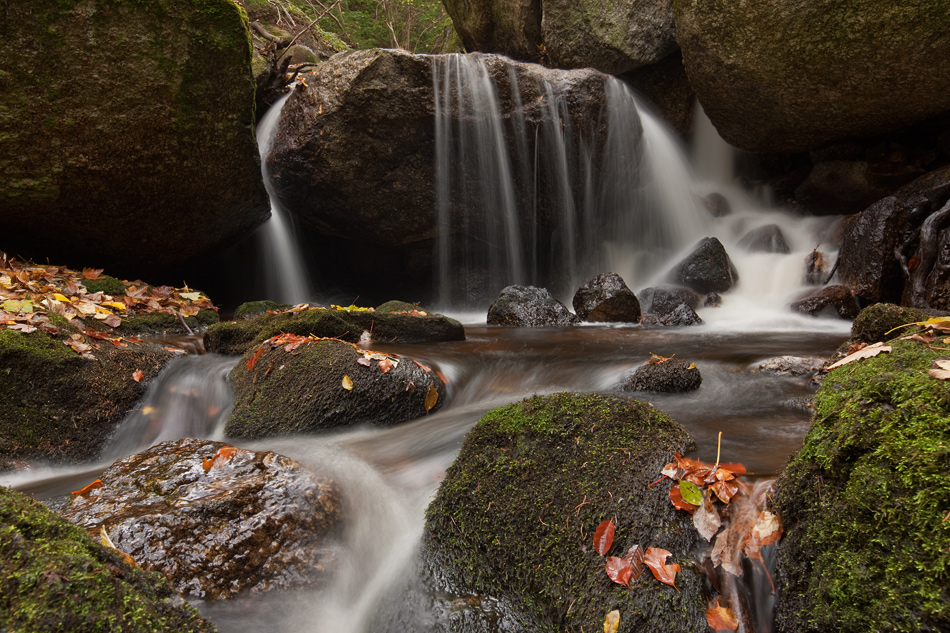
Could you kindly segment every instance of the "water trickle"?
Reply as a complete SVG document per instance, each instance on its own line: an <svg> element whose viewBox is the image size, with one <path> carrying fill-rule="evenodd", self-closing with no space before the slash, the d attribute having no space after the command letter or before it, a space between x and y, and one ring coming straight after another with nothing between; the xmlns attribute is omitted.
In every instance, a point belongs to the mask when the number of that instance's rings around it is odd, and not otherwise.
<svg viewBox="0 0 950 633"><path fill-rule="evenodd" d="M271 217L258 231L262 251L265 282L264 292L267 298L281 303L295 304L310 300L312 293L312 288L298 243L295 237L291 217L281 206L275 193L267 167L266 159L272 147L281 111L289 95L276 102L262 118L257 127L257 132L264 184L270 199L271 209Z"/></svg>

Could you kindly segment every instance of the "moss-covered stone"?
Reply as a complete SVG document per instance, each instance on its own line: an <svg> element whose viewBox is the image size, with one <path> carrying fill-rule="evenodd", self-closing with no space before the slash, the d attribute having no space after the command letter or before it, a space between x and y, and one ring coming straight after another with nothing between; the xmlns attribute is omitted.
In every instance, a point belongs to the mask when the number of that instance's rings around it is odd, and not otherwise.
<svg viewBox="0 0 950 633"><path fill-rule="evenodd" d="M355 345L336 340L306 342L288 353L283 345L273 347L266 345L260 354L248 352L230 373L235 395L235 406L224 427L227 436L249 438L305 432L313 432L362 423L390 426L422 416L441 407L445 399L445 385L435 372L405 357L386 359L392 366L384 372L377 359L367 359Z"/></svg>
<svg viewBox="0 0 950 633"><path fill-rule="evenodd" d="M122 281L110 276L101 276L100 278L92 280L87 279L83 283L89 293L101 292L107 295L115 296L118 295L120 296L126 294L126 286Z"/></svg>
<svg viewBox="0 0 950 633"><path fill-rule="evenodd" d="M5 58L0 101L0 220L3 224L0 246L34 260L80 261L131 278L155 275L241 238L269 217L254 135L254 83L251 73L251 48L245 12L230 0L99 0L38 0L6 5L0 30L0 57Z"/></svg>
<svg viewBox="0 0 950 633"><path fill-rule="evenodd" d="M85 359L64 344L63 339L78 333L73 326L65 325L57 335L38 330L29 334L7 329L0 330L0 421L0 469L11 467L16 460L44 459L56 462L85 460L95 457L115 426L144 394L148 380L156 375L173 354L156 345L133 343L121 348L110 343L82 336L81 341L92 346L91 352L95 360ZM142 370L145 378L139 383L132 378L134 370Z"/></svg>
<svg viewBox="0 0 950 633"><path fill-rule="evenodd" d="M278 311L283 307L287 307L270 300L261 300L242 303L236 308L233 317L237 320L247 320L255 318L269 311Z"/></svg>
<svg viewBox="0 0 950 633"><path fill-rule="evenodd" d="M934 360L950 356L914 341L891 341L893 351L832 370L814 400L816 418L800 452L792 457L776 486L776 500L786 531L779 552L778 580L782 594L777 617L778 632L940 631L950 629L950 521L944 521L950 501L950 382L928 376Z"/></svg>
<svg viewBox="0 0 950 633"><path fill-rule="evenodd" d="M892 331L902 326L927 320L931 315L921 309L898 306L894 304L878 303L862 310L855 319L852 325L851 338L853 342L870 344L904 335L905 330Z"/></svg>
<svg viewBox="0 0 950 633"><path fill-rule="evenodd" d="M98 545L80 528L59 517L43 505L4 487L0 487L0 631L41 631L53 633L72 633L78 631L94 633L214 632L215 627L201 619L197 611L182 600L159 574L144 572L125 563L118 553Z"/></svg>
<svg viewBox="0 0 950 633"><path fill-rule="evenodd" d="M353 342L357 342L364 331L371 332L372 339L379 342L414 343L425 343L464 340L464 329L459 322L441 315L422 316L381 312L315 308L302 311L277 314L263 313L250 320L220 323L209 328L204 337L205 348L210 351L222 354L241 354L261 342L281 333L289 333L304 336L330 337Z"/></svg>
<svg viewBox="0 0 950 633"><path fill-rule="evenodd" d="M699 539L688 515L676 512L669 500L669 481L649 487L674 452L690 450L692 442L685 430L652 406L629 399L601 395L564 393L530 399L489 411L471 431L428 510L424 546L433 572L453 589L493 596L512 603L534 625L531 630L556 631L599 631L608 610L621 609L621 631L706 631L701 576L689 555ZM604 519L613 519L618 529L609 554L621 556L633 545L664 548L672 552L671 561L684 566L676 581L680 593L645 574L632 590L613 583L604 572L604 560L592 548L592 533Z"/></svg>

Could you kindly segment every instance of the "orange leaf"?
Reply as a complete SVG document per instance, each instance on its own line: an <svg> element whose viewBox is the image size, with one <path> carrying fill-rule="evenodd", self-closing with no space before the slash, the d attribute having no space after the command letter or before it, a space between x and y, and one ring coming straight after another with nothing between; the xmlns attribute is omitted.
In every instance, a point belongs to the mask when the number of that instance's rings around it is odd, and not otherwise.
<svg viewBox="0 0 950 633"><path fill-rule="evenodd" d="M711 604L706 613L707 624L715 631L735 631L738 627L738 620L734 612L727 607L721 606L719 596Z"/></svg>
<svg viewBox="0 0 950 633"><path fill-rule="evenodd" d="M96 479L96 480L84 487L76 491L71 492L71 494L76 495L84 495L93 490L101 487L102 485L101 479Z"/></svg>
<svg viewBox="0 0 950 633"><path fill-rule="evenodd" d="M232 446L225 446L218 449L218 450L212 458L207 458L203 460L203 468L206 473L213 467L227 463L236 453L238 449Z"/></svg>
<svg viewBox="0 0 950 633"><path fill-rule="evenodd" d="M389 359L383 358L378 363L379 367L383 374L388 373L392 368L392 363Z"/></svg>
<svg viewBox="0 0 950 633"><path fill-rule="evenodd" d="M431 372L431 368L421 363L416 360L412 360L415 364L426 372Z"/></svg>
<svg viewBox="0 0 950 633"><path fill-rule="evenodd" d="M101 278L101 274L104 269L100 269L84 268L82 272L83 278L90 280L95 280Z"/></svg>
<svg viewBox="0 0 950 633"><path fill-rule="evenodd" d="M260 348L256 349L246 364L249 371L253 370L253 369L264 350L263 347L258 347Z"/></svg>
<svg viewBox="0 0 950 633"><path fill-rule="evenodd" d="M615 524L609 519L604 521L596 528L593 539L594 548L597 553L602 556L606 555L612 545L615 533Z"/></svg>
<svg viewBox="0 0 950 633"><path fill-rule="evenodd" d="M651 548L647 548L644 558L644 562L651 570L656 579L677 589L675 585L675 576L681 569L680 564L666 564L666 558L672 555L671 552L661 548Z"/></svg>
<svg viewBox="0 0 950 633"><path fill-rule="evenodd" d="M612 556L606 558L606 572L610 579L616 583L629 587L629 583L632 573L632 569L631 562L624 558Z"/></svg>
<svg viewBox="0 0 950 633"><path fill-rule="evenodd" d="M144 378L144 372L138 369L133 372L132 376L134 381L137 382L141 382Z"/></svg>
<svg viewBox="0 0 950 633"><path fill-rule="evenodd" d="M427 413L431 411L431 409L435 407L439 396L438 391L434 385L430 385L425 397L424 406Z"/></svg>
<svg viewBox="0 0 950 633"><path fill-rule="evenodd" d="M697 505L691 504L683 500L678 482L671 487L669 495L672 504L678 509L687 511L691 513L695 511L698 507Z"/></svg>

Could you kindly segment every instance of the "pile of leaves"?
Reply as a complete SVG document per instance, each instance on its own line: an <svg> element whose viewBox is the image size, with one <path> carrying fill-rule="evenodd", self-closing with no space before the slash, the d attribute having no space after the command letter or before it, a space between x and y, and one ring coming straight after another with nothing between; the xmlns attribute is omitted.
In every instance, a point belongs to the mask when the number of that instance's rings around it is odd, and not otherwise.
<svg viewBox="0 0 950 633"><path fill-rule="evenodd" d="M111 337L95 329L86 328L85 319L92 319L111 328L118 328L124 319L145 314L165 313L182 318L197 315L201 309L217 310L206 296L187 287L177 288L166 286L152 287L140 281L113 281L122 287L123 293L110 295L102 291L91 292L87 286L91 282L105 280L101 269L85 268L80 272L64 267L21 262L0 252L0 326L27 334L40 330L55 335L61 330L51 321L50 316L57 315L70 322L87 335L123 346L121 337ZM85 355L92 349L81 334L73 334L64 342L80 354Z"/></svg>

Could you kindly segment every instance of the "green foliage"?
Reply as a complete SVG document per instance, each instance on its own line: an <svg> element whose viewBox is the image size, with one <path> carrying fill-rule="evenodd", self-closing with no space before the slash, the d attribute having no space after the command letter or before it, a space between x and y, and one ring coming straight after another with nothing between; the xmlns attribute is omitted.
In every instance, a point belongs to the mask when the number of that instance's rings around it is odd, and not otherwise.
<svg viewBox="0 0 950 633"><path fill-rule="evenodd" d="M933 361L949 355L918 342L894 340L893 351L832 370L815 399L815 424L806 437L802 451L792 458L778 486L777 502L787 530L780 552L783 582L783 605L780 611L780 630L796 631L945 630L950 624L950 520L944 520L950 505L950 383L928 376Z"/></svg>

